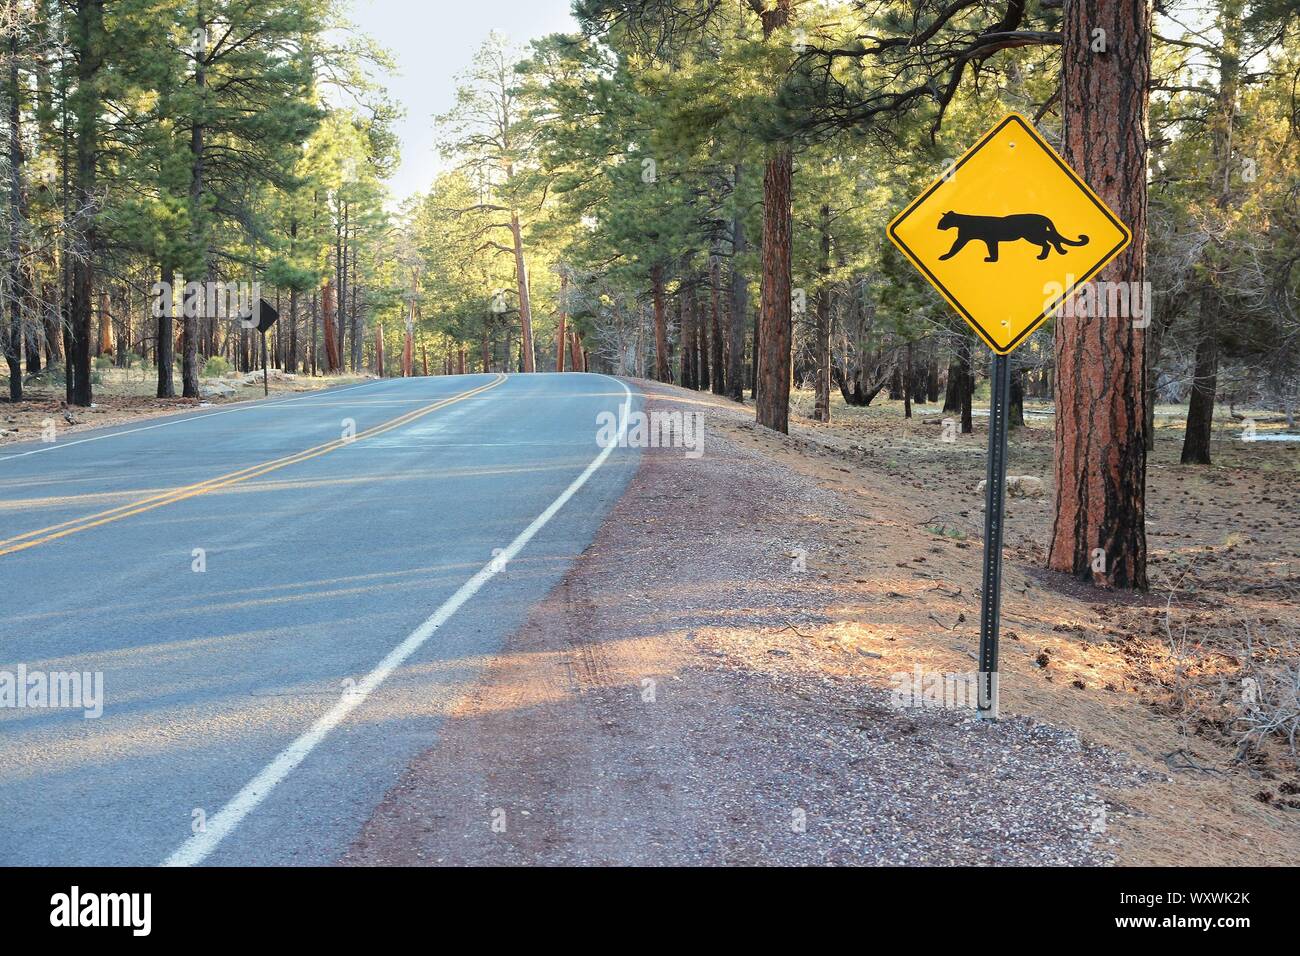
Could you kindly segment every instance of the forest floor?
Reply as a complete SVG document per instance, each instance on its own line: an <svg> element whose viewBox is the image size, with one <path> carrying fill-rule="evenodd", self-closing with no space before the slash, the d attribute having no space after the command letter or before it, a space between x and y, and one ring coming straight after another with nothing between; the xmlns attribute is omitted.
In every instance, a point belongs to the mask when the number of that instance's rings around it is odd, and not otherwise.
<svg viewBox="0 0 1300 956"><path fill-rule="evenodd" d="M230 405L264 398L261 380L247 385L240 377L201 378L201 386L207 393L202 399L156 399L156 369L95 369L96 383L93 387L93 405L89 408L68 408L62 382L52 382L44 376L25 386L23 403L12 404L0 397L0 444L39 441L49 434L51 426L58 439L79 432L218 405ZM291 378L271 369L269 392L271 398L361 382L365 377L352 375L322 377L300 376ZM180 387L179 373L176 378L176 388Z"/></svg>
<svg viewBox="0 0 1300 956"><path fill-rule="evenodd" d="M898 402L848 410L837 402L831 426L809 422L810 395L798 393L790 437L755 427L750 409L710 396L640 381L650 411L699 411L707 424L703 458L664 448L645 450L639 472L589 549L449 716L434 747L413 762L344 859L344 863L778 863L1291 864L1300 854L1300 775L1285 742L1272 735L1243 762L1234 759L1243 729L1269 712L1287 713L1286 669L1296 667L1300 445L1239 442L1225 422L1212 469L1177 465L1180 429L1161 427L1149 476L1152 593L1136 597L1098 591L1042 569L1051 513L1051 409L1030 405L1029 427L1012 438L1010 474L1042 477L1046 495L1010 501L1004 595L1001 721L980 723L958 693L943 706L907 706L898 694L912 676L948 675L953 691L976 666L985 428L945 443L936 408L905 422ZM1253 674L1261 706L1244 707L1241 685Z"/></svg>

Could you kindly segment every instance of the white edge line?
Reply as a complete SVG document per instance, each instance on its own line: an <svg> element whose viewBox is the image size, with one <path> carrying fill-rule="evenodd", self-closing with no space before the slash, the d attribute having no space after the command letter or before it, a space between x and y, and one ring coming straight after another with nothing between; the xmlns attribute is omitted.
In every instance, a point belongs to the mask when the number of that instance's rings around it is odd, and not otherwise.
<svg viewBox="0 0 1300 956"><path fill-rule="evenodd" d="M625 394L620 410L620 428L617 439L602 449L579 476L500 553L468 580L422 624L384 657L375 668L305 732L278 755L230 800L206 825L204 830L193 835L161 865L168 867L194 866L202 862L328 735L493 577L506 566L585 484L622 442L627 430L632 395L625 383L618 382Z"/></svg>
<svg viewBox="0 0 1300 956"><path fill-rule="evenodd" d="M0 456L0 462L21 458L36 454L70 447L77 445L198 420L234 413L278 406L284 404L327 395L332 395L355 389L374 385L386 380L382 379L334 389L319 390L313 393L274 401L247 400L238 407L196 414L181 412L182 417L160 423L64 442L56 442L43 447L7 456Z"/></svg>

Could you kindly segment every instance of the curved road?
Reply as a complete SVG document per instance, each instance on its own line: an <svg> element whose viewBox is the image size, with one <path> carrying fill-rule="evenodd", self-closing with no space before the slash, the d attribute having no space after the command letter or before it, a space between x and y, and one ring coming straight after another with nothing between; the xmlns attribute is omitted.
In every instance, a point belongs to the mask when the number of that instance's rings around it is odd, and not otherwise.
<svg viewBox="0 0 1300 956"><path fill-rule="evenodd" d="M637 452L597 445L597 415L637 407L621 382L598 375L479 375L388 380L69 436L53 444L0 446L0 565L4 610L0 633L0 673L103 673L103 716L87 720L82 709L0 706L0 865L325 864L336 859L414 754L432 745L445 709L583 550L637 466Z"/></svg>

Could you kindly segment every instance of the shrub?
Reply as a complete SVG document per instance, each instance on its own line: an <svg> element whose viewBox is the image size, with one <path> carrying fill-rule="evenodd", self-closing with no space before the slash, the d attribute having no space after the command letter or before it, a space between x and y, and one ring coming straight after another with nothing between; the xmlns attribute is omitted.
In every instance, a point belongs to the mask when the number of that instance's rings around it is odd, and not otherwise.
<svg viewBox="0 0 1300 956"><path fill-rule="evenodd" d="M204 377L220 377L230 370L230 364L223 356L212 356L207 361L203 370Z"/></svg>

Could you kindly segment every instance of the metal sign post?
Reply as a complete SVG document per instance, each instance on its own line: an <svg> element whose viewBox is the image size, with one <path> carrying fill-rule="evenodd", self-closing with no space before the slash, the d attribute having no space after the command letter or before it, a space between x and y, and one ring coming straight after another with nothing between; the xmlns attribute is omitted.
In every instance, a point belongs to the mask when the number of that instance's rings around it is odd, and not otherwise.
<svg viewBox="0 0 1300 956"><path fill-rule="evenodd" d="M246 329L255 329L260 333L264 390L264 396L269 396L268 349L266 334L278 319L278 311L262 297L255 307L241 313L239 319L241 326Z"/></svg>
<svg viewBox="0 0 1300 956"><path fill-rule="evenodd" d="M977 715L992 720L998 716L998 645L1010 379L1009 356L1078 289L1091 280L1132 241L1131 232L1066 162L1061 158L1027 118L1013 112L1002 119L890 222L887 237L994 352L987 470Z"/></svg>
<svg viewBox="0 0 1300 956"><path fill-rule="evenodd" d="M986 719L998 719L998 652L1006 475L1007 467L1007 436L1010 395L1010 357L995 353L992 364L988 452L987 456L984 548L981 605L977 716Z"/></svg>

